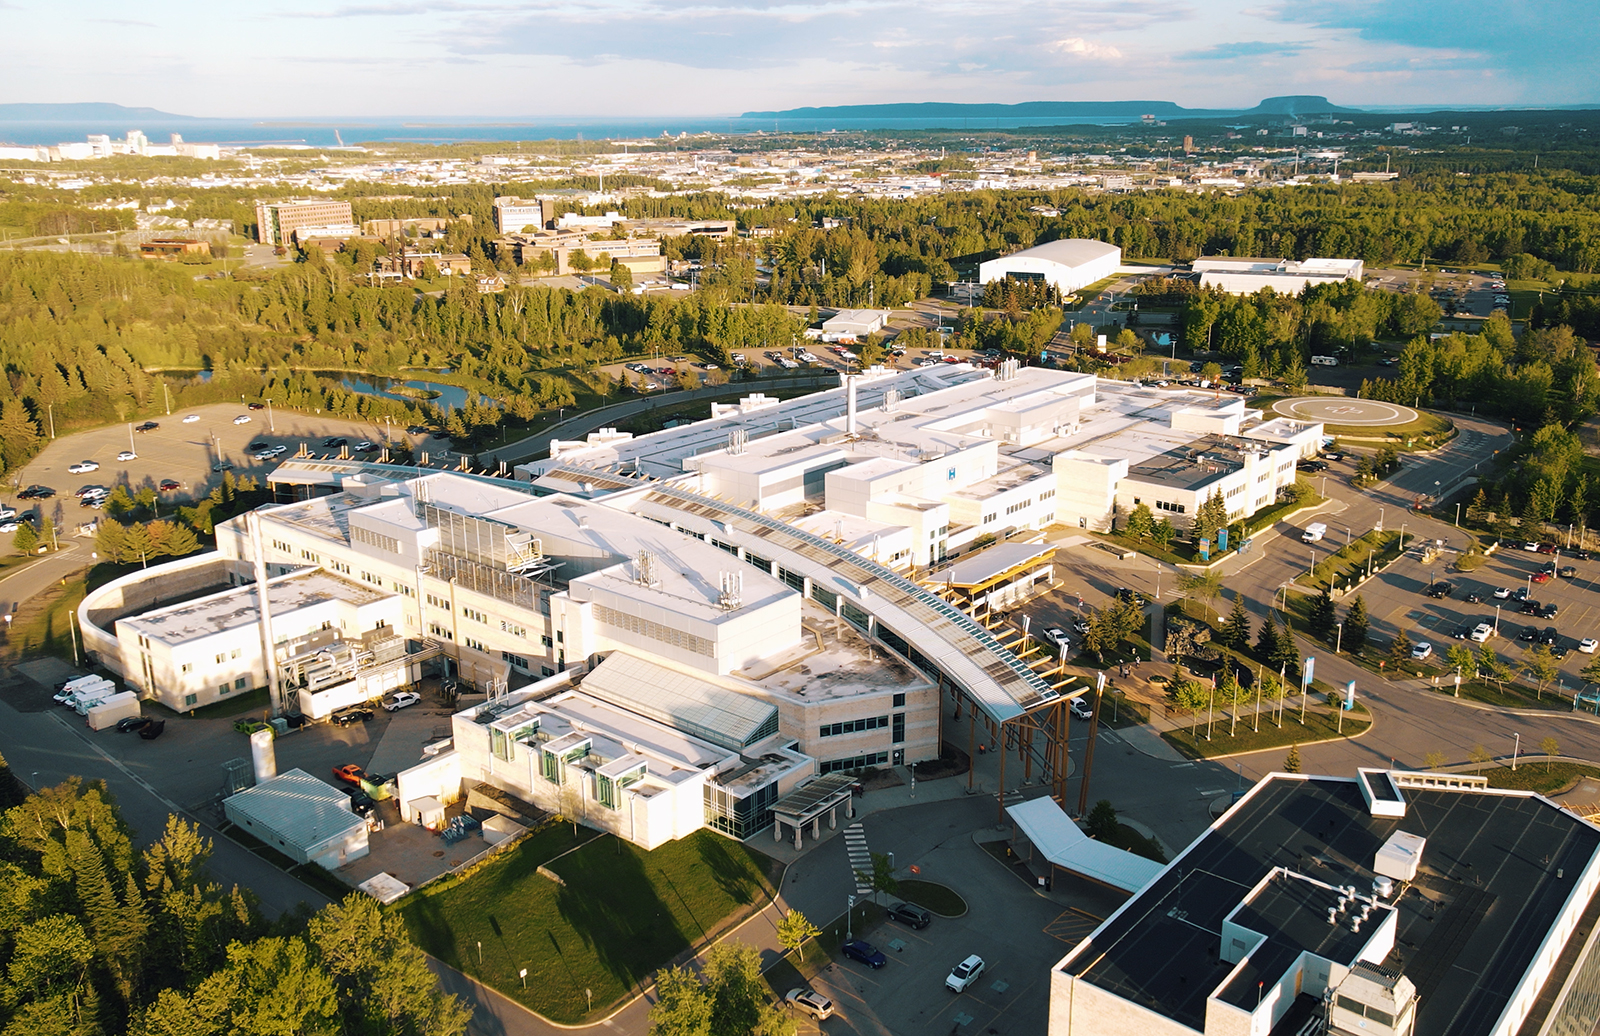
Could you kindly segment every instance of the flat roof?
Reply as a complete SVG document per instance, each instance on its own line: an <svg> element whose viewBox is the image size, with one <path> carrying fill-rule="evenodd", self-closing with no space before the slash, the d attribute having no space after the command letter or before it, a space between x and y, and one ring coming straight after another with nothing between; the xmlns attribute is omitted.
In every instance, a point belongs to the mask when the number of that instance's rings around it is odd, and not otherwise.
<svg viewBox="0 0 1600 1036"><path fill-rule="evenodd" d="M1055 544L1002 543L991 546L964 558L945 568L930 572L925 578L926 583L937 586L975 587L987 583L1013 569L1030 564L1052 553L1056 548Z"/></svg>
<svg viewBox="0 0 1600 1036"><path fill-rule="evenodd" d="M778 707L705 673L694 672L624 651L614 651L580 681L582 692L629 709L733 751L740 750L778 731Z"/></svg>
<svg viewBox="0 0 1600 1036"><path fill-rule="evenodd" d="M1400 818L1372 816L1355 779L1274 774L1262 782L1057 965L1057 969L1197 1030L1203 1030L1207 998L1234 968L1217 957L1222 921L1278 866L1331 885L1350 884L1370 891L1376 852L1395 831L1419 832L1428 839L1417 881L1390 902L1398 909L1396 949L1381 963L1410 977L1419 991L1416 1036L1487 1036L1600 846L1600 831L1530 792L1405 787L1407 814ZM1277 930L1292 936L1297 929L1284 922Z"/></svg>
<svg viewBox="0 0 1600 1036"><path fill-rule="evenodd" d="M1034 258L1046 260L1070 267L1076 267L1115 254L1120 254L1120 247L1093 239L1079 239L1073 238L1047 242L989 261L1002 263L1008 260L1018 258Z"/></svg>
<svg viewBox="0 0 1600 1036"><path fill-rule="evenodd" d="M261 784L238 793L225 800L229 808L269 829L300 850L306 851L355 828L364 827L366 821L351 810L349 797L328 783L297 768L286 771Z"/></svg>
<svg viewBox="0 0 1600 1036"><path fill-rule="evenodd" d="M1048 862L1065 870L1129 892L1136 892L1163 871L1163 865L1119 848L1089 838L1052 798L1046 795L1007 807L1007 812Z"/></svg>
<svg viewBox="0 0 1600 1036"><path fill-rule="evenodd" d="M118 625L125 625L143 635L167 643L180 643L255 624L260 620L256 588L252 583L186 602L117 620ZM393 594L345 579L321 569L310 569L270 578L268 582L268 601L273 617L279 617L299 609L341 600L357 607L388 598Z"/></svg>

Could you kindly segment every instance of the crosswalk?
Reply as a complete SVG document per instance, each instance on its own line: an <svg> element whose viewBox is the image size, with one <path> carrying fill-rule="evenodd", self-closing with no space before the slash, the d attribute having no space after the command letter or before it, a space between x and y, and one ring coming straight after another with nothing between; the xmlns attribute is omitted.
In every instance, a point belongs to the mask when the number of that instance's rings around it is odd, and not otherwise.
<svg viewBox="0 0 1600 1036"><path fill-rule="evenodd" d="M870 879L873 870L870 852L862 823L856 823L847 827L844 833L845 845L849 862L856 884L856 894L866 896L873 892Z"/></svg>

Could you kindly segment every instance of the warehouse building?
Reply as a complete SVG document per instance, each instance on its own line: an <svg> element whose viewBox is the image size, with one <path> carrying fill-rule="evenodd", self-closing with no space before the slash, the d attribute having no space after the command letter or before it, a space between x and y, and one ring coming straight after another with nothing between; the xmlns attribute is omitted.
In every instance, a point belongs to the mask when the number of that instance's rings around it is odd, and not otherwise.
<svg viewBox="0 0 1600 1036"><path fill-rule="evenodd" d="M368 822L353 811L349 795L299 769L292 769L223 800L224 813L229 821L300 864L317 864L330 871L369 854Z"/></svg>
<svg viewBox="0 0 1600 1036"><path fill-rule="evenodd" d="M1498 1036L1591 1033L1600 1017L1600 961L1594 951L1600 912L1600 830L1534 793L1491 789L1483 777L1362 769L1354 779L1273 774L1263 780L1054 967L1051 982L1049 1036L1178 1036L1324 1032L1353 1036Z"/></svg>
<svg viewBox="0 0 1600 1036"><path fill-rule="evenodd" d="M1299 294L1307 285L1333 283L1347 280L1362 281L1365 266L1360 259L1310 258L1303 260L1215 257L1195 259L1192 269L1199 274L1201 287L1217 288L1232 294L1253 294L1268 287L1281 294Z"/></svg>
<svg viewBox="0 0 1600 1036"><path fill-rule="evenodd" d="M1064 295L1113 275L1121 264L1121 247L1090 239L1062 239L1038 245L1010 255L980 263L979 281L984 284L1006 278L1043 281L1055 285Z"/></svg>

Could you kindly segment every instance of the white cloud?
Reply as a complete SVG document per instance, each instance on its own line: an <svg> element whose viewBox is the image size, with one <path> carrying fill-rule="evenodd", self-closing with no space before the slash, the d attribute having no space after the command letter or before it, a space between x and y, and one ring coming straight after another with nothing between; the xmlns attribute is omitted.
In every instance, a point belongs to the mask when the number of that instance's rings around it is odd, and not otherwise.
<svg viewBox="0 0 1600 1036"><path fill-rule="evenodd" d="M1114 60L1121 59L1123 55L1118 48L1092 42L1079 37L1072 37L1054 41L1046 46L1053 51L1092 60Z"/></svg>

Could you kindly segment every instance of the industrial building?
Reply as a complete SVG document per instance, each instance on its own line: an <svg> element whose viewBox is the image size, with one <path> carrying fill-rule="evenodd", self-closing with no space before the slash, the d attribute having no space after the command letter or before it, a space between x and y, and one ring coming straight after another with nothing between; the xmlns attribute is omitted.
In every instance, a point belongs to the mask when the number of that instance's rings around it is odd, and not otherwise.
<svg viewBox="0 0 1600 1036"><path fill-rule="evenodd" d="M350 202L324 199L298 199L280 202L256 201L257 239L261 244L286 245L292 243L294 232L302 227L350 226L356 224Z"/></svg>
<svg viewBox="0 0 1600 1036"><path fill-rule="evenodd" d="M854 339L876 333L883 329L890 315L887 311L871 309L847 309L839 311L822 322L821 328L824 341L835 341L847 338Z"/></svg>
<svg viewBox="0 0 1600 1036"><path fill-rule="evenodd" d="M1199 274L1201 287L1217 288L1232 294L1252 294L1268 287L1281 294L1297 294L1309 285L1331 283L1347 280L1361 281L1364 275L1364 263L1358 259L1309 258L1304 260L1214 257L1195 259L1192 269Z"/></svg>
<svg viewBox="0 0 1600 1036"><path fill-rule="evenodd" d="M1483 777L1361 769L1353 779L1269 774L1051 970L1050 1036L1177 1036L1323 1032L1352 1036L1497 1036L1591 1033L1600 1017L1600 960L1593 951L1600 917L1600 830L1534 793L1491 789Z"/></svg>
<svg viewBox="0 0 1600 1036"><path fill-rule="evenodd" d="M1056 286L1064 295L1113 275L1121 265L1121 247L1090 239L1062 239L1045 243L1005 256L981 263L979 269L979 283L1007 279L1043 281Z"/></svg>
<svg viewBox="0 0 1600 1036"><path fill-rule="evenodd" d="M273 849L301 864L316 864L332 870L369 854L368 822L353 811L350 797L331 785L299 769L292 769L223 799L225 817Z"/></svg>
<svg viewBox="0 0 1600 1036"><path fill-rule="evenodd" d="M499 196L493 199L493 215L496 231L501 234L508 234L535 231L545 228L544 204L538 200L527 200L511 196Z"/></svg>

